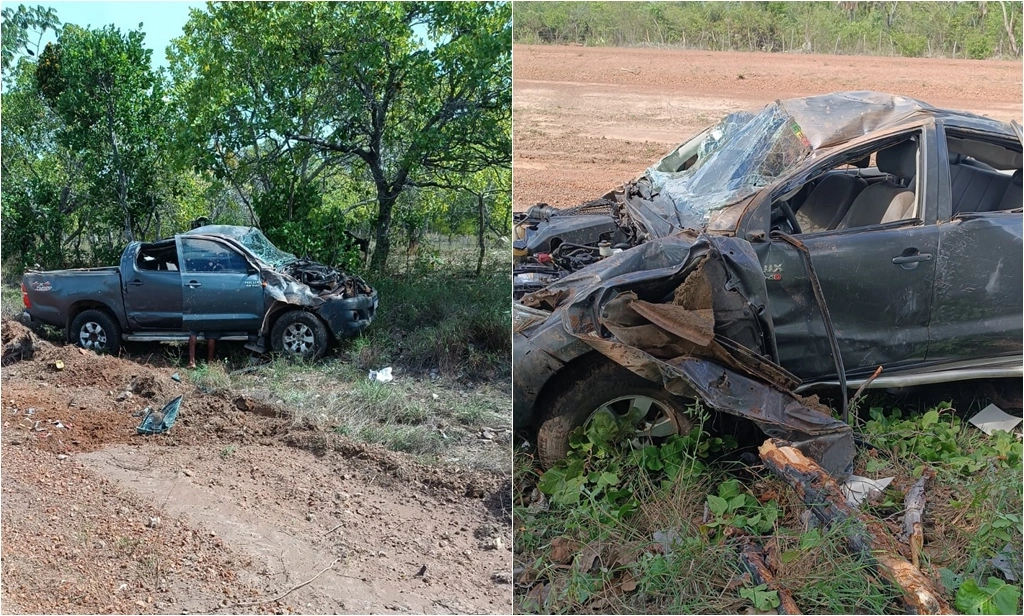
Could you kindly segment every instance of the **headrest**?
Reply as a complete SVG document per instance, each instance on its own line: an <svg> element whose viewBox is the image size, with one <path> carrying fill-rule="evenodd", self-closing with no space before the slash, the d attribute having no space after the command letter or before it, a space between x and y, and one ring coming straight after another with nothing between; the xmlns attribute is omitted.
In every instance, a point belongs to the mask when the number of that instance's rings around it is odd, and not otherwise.
<svg viewBox="0 0 1024 616"><path fill-rule="evenodd" d="M879 151L876 156L877 166L879 170L902 179L908 179L916 176L916 165L917 143L911 139Z"/></svg>
<svg viewBox="0 0 1024 616"><path fill-rule="evenodd" d="M1011 178L1011 183L1018 186L1022 186L1022 169L1017 169L1014 173Z"/></svg>

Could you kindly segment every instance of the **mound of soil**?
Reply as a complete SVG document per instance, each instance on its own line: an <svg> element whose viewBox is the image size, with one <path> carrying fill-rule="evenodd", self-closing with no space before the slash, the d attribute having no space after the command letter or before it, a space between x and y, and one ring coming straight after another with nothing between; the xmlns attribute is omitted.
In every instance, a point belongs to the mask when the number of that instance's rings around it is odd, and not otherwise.
<svg viewBox="0 0 1024 616"><path fill-rule="evenodd" d="M2 373L2 528L4 571L0 592L5 612L50 613L208 613L216 609L231 613L371 613L411 611L423 613L508 612L510 589L503 573L511 570L509 481L494 474L420 464L412 457L349 441L326 426L294 423L288 409L239 392L202 390L188 382L187 372L46 342L15 321L1 320L0 325L6 358ZM176 422L167 433L149 436L136 434L147 408L159 408L178 395L184 396ZM316 582L283 594L319 573Z"/></svg>

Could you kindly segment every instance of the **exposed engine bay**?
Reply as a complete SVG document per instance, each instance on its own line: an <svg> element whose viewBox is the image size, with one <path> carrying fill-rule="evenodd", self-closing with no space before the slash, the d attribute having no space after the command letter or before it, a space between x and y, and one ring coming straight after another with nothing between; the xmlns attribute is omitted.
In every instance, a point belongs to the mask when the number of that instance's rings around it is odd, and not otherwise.
<svg viewBox="0 0 1024 616"><path fill-rule="evenodd" d="M372 288L359 276L347 274L338 269L307 258L301 258L286 264L279 271L303 283L320 296L339 295L344 298L354 297L358 295L368 295L373 292Z"/></svg>

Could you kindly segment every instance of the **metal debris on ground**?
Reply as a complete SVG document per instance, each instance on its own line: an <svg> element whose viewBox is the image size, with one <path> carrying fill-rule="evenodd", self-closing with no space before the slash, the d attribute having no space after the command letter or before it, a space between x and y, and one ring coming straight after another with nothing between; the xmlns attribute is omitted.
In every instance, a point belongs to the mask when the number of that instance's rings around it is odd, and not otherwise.
<svg viewBox="0 0 1024 616"><path fill-rule="evenodd" d="M159 434L168 431L174 423L180 408L183 396L178 396L170 401L161 410L150 410L145 416L143 420L137 428L137 434Z"/></svg>
<svg viewBox="0 0 1024 616"><path fill-rule="evenodd" d="M840 487L846 499L847 504L851 507L858 507L864 500L872 498L872 493L880 494L892 481L894 477L881 478L877 480L855 475L851 475Z"/></svg>
<svg viewBox="0 0 1024 616"><path fill-rule="evenodd" d="M969 423L977 427L988 435L990 435L996 430L1003 430L1008 432L1012 430L1024 420L1020 417L1016 417L1008 414L994 404L989 404L987 407L969 419Z"/></svg>
<svg viewBox="0 0 1024 616"><path fill-rule="evenodd" d="M994 558L990 558L987 562L1000 572L1008 582L1015 583L1021 578L1022 572L1022 564L1019 557L1019 552L1008 542Z"/></svg>
<svg viewBox="0 0 1024 616"><path fill-rule="evenodd" d="M181 382L181 378L179 374L177 373L173 373L170 378L175 381L177 382Z"/></svg>
<svg viewBox="0 0 1024 616"><path fill-rule="evenodd" d="M379 370L370 370L368 376L369 380L378 382L379 383L386 383L392 381L394 378L392 374L392 367L386 367Z"/></svg>

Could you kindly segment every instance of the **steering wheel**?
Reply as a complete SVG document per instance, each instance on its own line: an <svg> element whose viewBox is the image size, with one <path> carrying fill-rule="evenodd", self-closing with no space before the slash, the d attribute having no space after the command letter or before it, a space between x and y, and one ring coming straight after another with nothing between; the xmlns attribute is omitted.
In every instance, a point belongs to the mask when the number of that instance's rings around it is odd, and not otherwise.
<svg viewBox="0 0 1024 616"><path fill-rule="evenodd" d="M778 202L779 207L792 230L792 234L801 234L802 232L800 225L794 213L787 200L783 200Z"/></svg>

